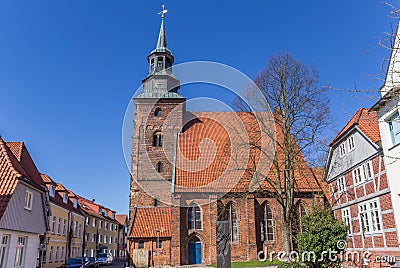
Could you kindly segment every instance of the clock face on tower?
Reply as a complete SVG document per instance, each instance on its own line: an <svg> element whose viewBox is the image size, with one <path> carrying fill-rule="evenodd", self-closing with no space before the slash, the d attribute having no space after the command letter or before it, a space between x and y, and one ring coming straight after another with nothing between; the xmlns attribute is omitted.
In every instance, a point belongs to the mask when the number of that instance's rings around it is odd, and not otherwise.
<svg viewBox="0 0 400 268"><path fill-rule="evenodd" d="M154 82L154 88L157 89L162 89L162 90L167 88L167 81L163 79L162 80L160 79L155 79Z"/></svg>

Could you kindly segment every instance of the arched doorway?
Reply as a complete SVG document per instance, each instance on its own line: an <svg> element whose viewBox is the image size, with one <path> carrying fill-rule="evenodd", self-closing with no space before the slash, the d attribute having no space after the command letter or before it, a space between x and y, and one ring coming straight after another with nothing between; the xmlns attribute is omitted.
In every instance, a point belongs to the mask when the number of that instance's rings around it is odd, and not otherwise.
<svg viewBox="0 0 400 268"><path fill-rule="evenodd" d="M188 248L189 264L201 264L202 262L202 248L200 239L195 236L191 238L191 239L189 242Z"/></svg>

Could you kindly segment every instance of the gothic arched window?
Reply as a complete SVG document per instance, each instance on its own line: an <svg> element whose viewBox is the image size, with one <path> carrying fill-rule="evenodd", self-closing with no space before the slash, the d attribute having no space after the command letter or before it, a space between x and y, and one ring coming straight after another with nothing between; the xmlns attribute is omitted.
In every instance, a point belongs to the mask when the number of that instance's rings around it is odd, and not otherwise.
<svg viewBox="0 0 400 268"><path fill-rule="evenodd" d="M160 132L156 132L155 134L154 132L153 139L153 146L163 147L162 146L162 133Z"/></svg>
<svg viewBox="0 0 400 268"><path fill-rule="evenodd" d="M300 215L299 220L299 225L300 223L299 227L301 228L299 228L302 233L304 231L303 218L306 214L306 211L304 207L302 207L304 206L300 204L299 206L299 210L300 214L298 215Z"/></svg>
<svg viewBox="0 0 400 268"><path fill-rule="evenodd" d="M156 108L154 114L154 116L159 117L162 115L162 111L161 108Z"/></svg>
<svg viewBox="0 0 400 268"><path fill-rule="evenodd" d="M162 162L158 162L157 165L157 172L160 173L161 173L163 169L163 165Z"/></svg>
<svg viewBox="0 0 400 268"><path fill-rule="evenodd" d="M231 237L231 241L234 242L238 241L238 225L236 209L234 207L232 203L229 203L227 207L227 209L226 214L228 215L228 219L230 223L230 229Z"/></svg>
<svg viewBox="0 0 400 268"><path fill-rule="evenodd" d="M202 222L201 217L201 212L200 207L196 204L195 203L191 205L188 210L188 229L191 230L195 229L197 230L201 229Z"/></svg>
<svg viewBox="0 0 400 268"><path fill-rule="evenodd" d="M270 207L267 203L264 203L261 210L260 221L261 241L272 241L274 240L273 225L273 215L272 211Z"/></svg>

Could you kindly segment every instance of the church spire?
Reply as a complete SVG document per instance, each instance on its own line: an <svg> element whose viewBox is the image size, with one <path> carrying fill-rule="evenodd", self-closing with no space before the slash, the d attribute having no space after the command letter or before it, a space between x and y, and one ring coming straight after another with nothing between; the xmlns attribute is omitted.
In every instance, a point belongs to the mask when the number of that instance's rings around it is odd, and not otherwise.
<svg viewBox="0 0 400 268"><path fill-rule="evenodd" d="M164 23L165 15L167 12L164 5L162 5L162 10L157 14L161 15L161 24L157 42L156 48L152 51L148 57L148 59L150 66L149 70L149 74L153 74L159 72L171 72L171 68L174 61L174 58L171 52L167 47L166 34Z"/></svg>
<svg viewBox="0 0 400 268"><path fill-rule="evenodd" d="M168 50L167 46L166 33L164 23L165 14L168 12L165 8L165 5L162 5L162 11L161 11L157 14L160 14L162 19L160 29L156 47L154 51L153 49L153 52L167 52L172 53Z"/></svg>
<svg viewBox="0 0 400 268"><path fill-rule="evenodd" d="M142 81L144 92L136 98L184 98L179 94L177 92L180 86L179 80L175 78L172 72L172 66L174 62L174 57L169 49L167 48L166 35L164 23L165 15L168 12L163 4L162 9L163 10L158 13L162 19L156 47L147 58L149 65L149 73L146 78Z"/></svg>

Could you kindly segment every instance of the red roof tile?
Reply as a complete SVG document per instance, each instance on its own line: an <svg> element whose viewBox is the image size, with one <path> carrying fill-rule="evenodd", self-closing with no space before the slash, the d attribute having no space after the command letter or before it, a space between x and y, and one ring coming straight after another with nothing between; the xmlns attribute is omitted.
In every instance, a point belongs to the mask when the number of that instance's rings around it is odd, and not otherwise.
<svg viewBox="0 0 400 268"><path fill-rule="evenodd" d="M125 214L117 214L115 217L115 218L121 225L125 225L125 224L127 220L127 215Z"/></svg>
<svg viewBox="0 0 400 268"><path fill-rule="evenodd" d="M358 127L372 142L376 143L381 140L378 119L376 111L371 111L367 108L361 108L357 110L357 111L333 140L331 143L331 145L337 141L341 136L354 126L358 126Z"/></svg>
<svg viewBox="0 0 400 268"><path fill-rule="evenodd" d="M82 215L81 211L77 208L74 207L73 202L69 199L68 199L66 204L63 200L63 196L60 194L65 191L60 192L56 191L54 195L54 196L49 195L49 197L50 201L59 206L64 208L77 214ZM46 174L41 174L42 181L47 184L46 185L48 190L50 189L50 185L56 185L65 189L62 185L55 182Z"/></svg>
<svg viewBox="0 0 400 268"><path fill-rule="evenodd" d="M87 213L97 217L109 220L113 220L112 217L112 213L116 211L114 211L109 209L103 206L85 198L81 196L77 195L74 195L77 197L79 205L80 205L81 209L85 211ZM103 213L101 214L97 213L99 212L99 208L101 208ZM104 215L104 211L106 210L108 211L108 215Z"/></svg>
<svg viewBox="0 0 400 268"><path fill-rule="evenodd" d="M171 237L171 220L172 222L171 207L141 207L136 209L133 221L132 231L130 236L136 238L153 237L157 237L157 230L161 231L160 232L160 237Z"/></svg>
<svg viewBox="0 0 400 268"><path fill-rule="evenodd" d="M6 144L10 149L23 168L26 172L30 179L34 181L37 185L44 186L41 176L38 170L27 149L24 143L22 142L7 142Z"/></svg>
<svg viewBox="0 0 400 268"><path fill-rule="evenodd" d="M231 151L235 143L242 142L242 133L247 134L251 143L256 145L262 134L257 130L258 124L253 115L248 113L217 112L205 112L201 113L194 113L198 119L179 136L177 160L176 185L175 192L222 192L229 191L238 192L247 190L253 178L254 172L250 172L256 166L262 175L274 178L277 172L271 165L271 159L260 160L260 149L242 148L236 144L235 148L236 152ZM320 191L322 178L317 178L308 166L302 154L298 151L295 174L296 191ZM282 151L277 148L276 154L281 171L284 164ZM276 140L282 143L283 135L277 124L275 124L276 132ZM258 180L262 189L272 189L264 178ZM243 166L247 166L247 172L243 172ZM245 157L250 154L249 160Z"/></svg>

